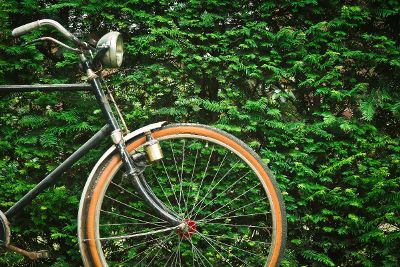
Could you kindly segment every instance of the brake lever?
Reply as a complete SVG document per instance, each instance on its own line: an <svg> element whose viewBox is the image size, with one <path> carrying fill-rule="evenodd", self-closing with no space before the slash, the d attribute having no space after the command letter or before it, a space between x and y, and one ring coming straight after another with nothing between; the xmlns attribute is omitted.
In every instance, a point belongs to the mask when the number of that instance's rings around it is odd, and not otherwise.
<svg viewBox="0 0 400 267"><path fill-rule="evenodd" d="M39 37L38 39L30 40L32 41L25 42L20 45L24 46L27 46L31 44L37 43L41 41Z"/></svg>
<svg viewBox="0 0 400 267"><path fill-rule="evenodd" d="M50 37L40 37L42 38L34 39L34 40L23 43L22 45L25 46L36 43L43 41L50 41L55 43L69 50L76 52L82 52L79 49L71 47L54 38Z"/></svg>

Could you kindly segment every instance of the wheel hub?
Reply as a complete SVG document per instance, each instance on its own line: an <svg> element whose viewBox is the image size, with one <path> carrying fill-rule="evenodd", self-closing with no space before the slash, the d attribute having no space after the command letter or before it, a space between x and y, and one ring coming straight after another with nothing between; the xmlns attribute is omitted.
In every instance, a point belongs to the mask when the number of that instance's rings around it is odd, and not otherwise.
<svg viewBox="0 0 400 267"><path fill-rule="evenodd" d="M183 239L190 239L192 235L196 232L197 226L196 222L190 219L185 219L183 223L183 226L177 229L177 234Z"/></svg>

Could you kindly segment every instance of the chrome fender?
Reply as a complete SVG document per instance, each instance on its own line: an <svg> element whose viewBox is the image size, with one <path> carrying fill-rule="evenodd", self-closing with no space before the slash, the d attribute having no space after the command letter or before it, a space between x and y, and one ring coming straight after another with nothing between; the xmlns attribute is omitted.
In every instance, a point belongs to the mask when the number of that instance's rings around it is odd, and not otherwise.
<svg viewBox="0 0 400 267"><path fill-rule="evenodd" d="M87 180L81 196L79 207L78 218L78 228L79 246L83 261L85 266L91 266L88 261L86 253L83 245L83 241L84 237L83 238L82 224L82 220L84 215L83 210L85 200L89 199L88 194L89 189L95 174L98 169L105 160L112 154L116 151L116 146L111 146L101 157L97 162L93 168ZM161 122L153 123L138 129L124 136L125 143L126 142L152 130L160 128L167 122L165 120Z"/></svg>

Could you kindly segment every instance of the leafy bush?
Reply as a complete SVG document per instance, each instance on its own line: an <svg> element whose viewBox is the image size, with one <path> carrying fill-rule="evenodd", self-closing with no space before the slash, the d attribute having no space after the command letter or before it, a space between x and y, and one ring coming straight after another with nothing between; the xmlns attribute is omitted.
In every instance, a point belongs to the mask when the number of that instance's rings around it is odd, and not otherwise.
<svg viewBox="0 0 400 267"><path fill-rule="evenodd" d="M81 36L97 38L111 30L123 32L127 52L123 69L109 78L132 129L151 122L162 120L207 123L228 131L243 139L259 153L276 175L285 199L289 221L288 246L283 266L395 266L399 262L400 154L399 134L400 116L399 1L184 1L77 1L6 0L0 3L0 84L80 82L75 55L48 44L22 47L10 35L11 29L36 19L53 18ZM101 126L102 122L93 97L86 94L36 93L0 95L0 209L4 211ZM12 222L13 242L25 248L51 250L51 259L37 265L76 266L81 264L76 238L76 212L81 190L88 173L100 152L94 151L79 162L65 177L64 181L42 195ZM17 255L9 253L0 258L0 264L20 266L29 264ZM52 30L45 29L22 36L24 42Z"/></svg>

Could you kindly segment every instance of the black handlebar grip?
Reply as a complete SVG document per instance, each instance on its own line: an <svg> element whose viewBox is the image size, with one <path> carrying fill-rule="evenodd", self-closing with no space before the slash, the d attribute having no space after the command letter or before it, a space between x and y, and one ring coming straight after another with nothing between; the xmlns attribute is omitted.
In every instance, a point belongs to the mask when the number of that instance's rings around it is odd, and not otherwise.
<svg viewBox="0 0 400 267"><path fill-rule="evenodd" d="M21 36L22 35L40 26L39 21L35 21L21 26L16 28L12 31L12 35L15 37Z"/></svg>

